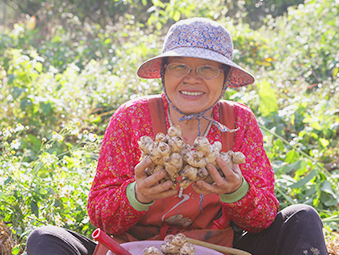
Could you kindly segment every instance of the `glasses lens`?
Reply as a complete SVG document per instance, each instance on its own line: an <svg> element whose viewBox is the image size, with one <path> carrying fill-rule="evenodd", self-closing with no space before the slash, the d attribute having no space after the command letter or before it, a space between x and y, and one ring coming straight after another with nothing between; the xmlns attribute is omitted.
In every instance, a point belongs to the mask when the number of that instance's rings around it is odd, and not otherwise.
<svg viewBox="0 0 339 255"><path fill-rule="evenodd" d="M170 74L175 75L173 76L181 77L187 75L190 69L187 65L183 64L172 63L168 65L167 68Z"/></svg>
<svg viewBox="0 0 339 255"><path fill-rule="evenodd" d="M219 74L219 68L218 68L214 66L205 65L197 68L197 71L199 75L203 78L207 79L211 79L216 78Z"/></svg>
<svg viewBox="0 0 339 255"><path fill-rule="evenodd" d="M197 68L191 68L187 65L182 63L171 63L166 67L170 74L177 77L183 77L189 74L190 70L192 69L196 69L197 74L202 78L207 79L211 79L215 78L219 75L220 71L218 67L207 65L200 66Z"/></svg>

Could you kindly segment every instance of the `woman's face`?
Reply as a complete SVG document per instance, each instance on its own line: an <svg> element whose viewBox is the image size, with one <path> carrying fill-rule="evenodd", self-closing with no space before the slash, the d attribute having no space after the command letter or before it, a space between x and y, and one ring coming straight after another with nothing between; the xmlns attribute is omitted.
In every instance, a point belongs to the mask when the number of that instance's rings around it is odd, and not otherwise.
<svg viewBox="0 0 339 255"><path fill-rule="evenodd" d="M196 70L192 69L189 74L183 77L177 77L169 73L168 69L166 67L164 75L164 81L166 92L173 104L183 112L187 114L197 113L207 109L213 105L218 99L221 94L224 82L224 73L220 72L219 76L213 79L205 79L196 74ZM174 63L182 63L192 68L196 68L205 65L214 66L220 69L222 68L222 64L214 61L197 58L183 57L169 57L167 65Z"/></svg>

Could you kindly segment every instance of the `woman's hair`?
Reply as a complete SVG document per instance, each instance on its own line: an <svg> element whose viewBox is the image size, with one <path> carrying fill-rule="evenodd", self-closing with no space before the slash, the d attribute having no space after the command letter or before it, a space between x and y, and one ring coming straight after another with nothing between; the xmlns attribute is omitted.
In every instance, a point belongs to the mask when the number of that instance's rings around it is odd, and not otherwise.
<svg viewBox="0 0 339 255"><path fill-rule="evenodd" d="M231 69L231 66L224 64L222 64L222 70L224 71L225 79L227 77Z"/></svg>
<svg viewBox="0 0 339 255"><path fill-rule="evenodd" d="M161 59L162 61L161 67L162 73L164 69L166 64L168 63L168 57L165 57Z"/></svg>

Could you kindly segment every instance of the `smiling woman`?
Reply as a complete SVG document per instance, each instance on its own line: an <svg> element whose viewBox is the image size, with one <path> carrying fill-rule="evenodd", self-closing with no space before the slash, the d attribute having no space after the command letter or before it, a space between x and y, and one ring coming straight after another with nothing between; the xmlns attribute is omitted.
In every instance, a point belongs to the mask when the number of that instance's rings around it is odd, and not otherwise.
<svg viewBox="0 0 339 255"><path fill-rule="evenodd" d="M224 71L221 69L222 65L217 62L198 58L186 57L176 58L178 57L169 57L167 66L165 67L163 82L165 91L171 105L169 112L175 126L182 124L177 121L178 119L186 114L193 114L203 112L207 116L212 117L212 108L219 99L223 92L225 77ZM207 127L208 127L209 121L201 118L200 123L203 129L202 130L198 130L197 120L190 121L193 125L186 129L186 126L182 125L182 131L187 139L188 143L192 144L197 136L199 132L205 132ZM208 75L208 78L202 77L202 74ZM177 70L179 66L181 70ZM172 70L174 66L176 69Z"/></svg>
<svg viewBox="0 0 339 255"><path fill-rule="evenodd" d="M155 97L145 97L126 102L113 114L103 140L98 162L97 170L88 199L88 213L93 225L114 236L116 241L123 242L142 240L163 240L166 235L180 233L190 238L225 246L230 246L247 251L254 255L273 254L277 255L316 254L327 254L319 215L312 207L304 205L291 206L279 212L279 205L274 192L274 173L264 149L263 137L255 117L251 110L243 104L221 100L227 88L241 87L254 82L254 76L233 62L233 43L229 33L220 23L204 18L194 18L180 21L171 27L166 36L162 53L142 63L137 72L140 78L154 79L161 78L163 86L163 93ZM73 232L53 227L46 227L32 232L27 243L28 255L53 254L93 254L95 243ZM180 176L168 177L166 168L170 161L175 159L176 170L184 169L187 165L181 158L188 158L197 147L198 140L206 139L205 146L212 146L220 144L224 153L231 150L243 154L246 159L246 163L227 165L227 158L220 157L197 171L208 173L210 180L196 179L183 190L177 185L181 180ZM171 152L162 157L157 146L147 146L149 157L141 152L138 141L144 140L149 144L165 144L171 136L172 125L178 127L178 134L187 146L184 150ZM148 169L155 169L155 159L163 162L165 166L148 175ZM201 155L197 152L191 157L197 161ZM168 135L160 135L159 131L168 132Z"/></svg>

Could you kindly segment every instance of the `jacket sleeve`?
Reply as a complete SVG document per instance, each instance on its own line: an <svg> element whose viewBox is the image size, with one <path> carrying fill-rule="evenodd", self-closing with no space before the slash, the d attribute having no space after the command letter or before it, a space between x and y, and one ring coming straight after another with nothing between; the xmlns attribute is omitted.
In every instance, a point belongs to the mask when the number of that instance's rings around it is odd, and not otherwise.
<svg viewBox="0 0 339 255"><path fill-rule="evenodd" d="M229 217L241 228L250 232L258 232L269 227L273 223L279 208L279 204L275 195L274 186L275 186L274 173L271 166L263 146L263 136L254 115L250 109L244 106L240 105L236 108L237 126L241 129L236 133L235 142L235 151L241 151L246 157L246 163L239 165L243 176L249 185L249 189L246 195L241 199L235 202L227 204L223 204Z"/></svg>
<svg viewBox="0 0 339 255"><path fill-rule="evenodd" d="M149 109L144 109L139 105L135 109L126 107L124 104L116 111L112 117L103 139L98 161L97 171L89 194L87 208L90 219L93 225L100 228L107 233L112 234L118 234L124 232L134 225L147 212L135 210L131 205L126 194L127 185L134 182L134 167L139 162L140 154L138 148L137 142L140 136L140 128L147 131L146 133L151 131L147 127L147 117L142 124L137 116L144 114Z"/></svg>

